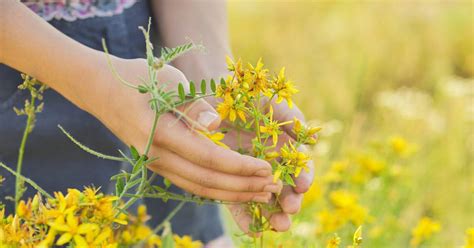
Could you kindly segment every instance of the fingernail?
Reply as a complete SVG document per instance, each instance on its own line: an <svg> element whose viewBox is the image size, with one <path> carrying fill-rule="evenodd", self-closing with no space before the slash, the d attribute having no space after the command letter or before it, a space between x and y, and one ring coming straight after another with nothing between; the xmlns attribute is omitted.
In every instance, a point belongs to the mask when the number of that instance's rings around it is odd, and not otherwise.
<svg viewBox="0 0 474 248"><path fill-rule="evenodd" d="M211 123L218 119L219 117L215 112L209 111L206 111L199 113L197 121L198 121L198 123L204 127L208 127Z"/></svg>
<svg viewBox="0 0 474 248"><path fill-rule="evenodd" d="M263 169L258 171L253 175L257 176L261 176L264 177L269 176L271 175L271 171L267 169Z"/></svg>
<svg viewBox="0 0 474 248"><path fill-rule="evenodd" d="M280 192L281 188L279 185L275 184L269 184L271 185L266 185L263 190L265 192L275 193L278 194Z"/></svg>
<svg viewBox="0 0 474 248"><path fill-rule="evenodd" d="M270 197L266 196L256 196L251 199L255 202L266 203L268 203L270 199Z"/></svg>

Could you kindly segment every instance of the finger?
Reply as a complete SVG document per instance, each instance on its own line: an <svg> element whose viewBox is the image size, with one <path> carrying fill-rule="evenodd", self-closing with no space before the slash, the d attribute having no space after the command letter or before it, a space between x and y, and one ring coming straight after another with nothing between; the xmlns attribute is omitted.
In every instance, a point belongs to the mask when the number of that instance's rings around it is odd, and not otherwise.
<svg viewBox="0 0 474 248"><path fill-rule="evenodd" d="M279 203L284 213L289 214L295 214L299 212L301 207L301 205L303 198L303 194L297 193L295 193L291 186L285 186L282 190L282 192L279 198Z"/></svg>
<svg viewBox="0 0 474 248"><path fill-rule="evenodd" d="M282 188L282 183L273 183L273 180L271 176L266 177L246 176L245 177L228 174L208 169L192 163L174 153L162 148L154 155L160 158L156 163L149 165L150 169L158 172L161 170L165 170L178 175L185 179L204 187L230 191L243 192L266 192L279 193Z"/></svg>
<svg viewBox="0 0 474 248"><path fill-rule="evenodd" d="M210 140L190 129L186 125L180 121L176 121L176 117L171 114L165 114L160 119L158 126L158 130L166 130L166 132L159 133L155 139L156 146L161 144L165 147L193 163L200 165L207 168L225 173L246 176L262 176L266 177L271 175L271 165L266 161L249 156L240 154L236 152L217 145Z"/></svg>
<svg viewBox="0 0 474 248"><path fill-rule="evenodd" d="M291 224L291 220L289 215L287 213L279 211L274 212L270 212L264 208L262 211L263 216L268 220L273 230L278 232L282 232L286 231L290 228ZM280 203L275 203L275 198L273 195L270 201L269 205L279 204ZM284 187L284 189L286 188L290 188L288 187Z"/></svg>
<svg viewBox="0 0 474 248"><path fill-rule="evenodd" d="M261 192L256 193L254 192L237 192L227 191L205 187L194 183L179 176L173 173L166 171L160 171L160 174L171 181L172 183L190 193L203 197L218 200L232 202L246 202L253 201L257 202L266 203L271 199L271 193Z"/></svg>
<svg viewBox="0 0 474 248"><path fill-rule="evenodd" d="M203 99L198 99L198 100L179 106L175 112L192 128L196 128L202 131L210 131L214 130L218 128L221 122L220 117L213 107Z"/></svg>
<svg viewBox="0 0 474 248"><path fill-rule="evenodd" d="M248 207L246 205L238 204L230 204L226 206L229 210L234 220L241 230L246 234L253 237L260 237L262 233L251 233L249 229L252 222L252 218L248 212L246 207Z"/></svg>
<svg viewBox="0 0 474 248"><path fill-rule="evenodd" d="M291 226L291 220L289 215L285 213L279 212L272 214L269 220L270 224L273 228L276 231L280 232L284 232L288 230Z"/></svg>

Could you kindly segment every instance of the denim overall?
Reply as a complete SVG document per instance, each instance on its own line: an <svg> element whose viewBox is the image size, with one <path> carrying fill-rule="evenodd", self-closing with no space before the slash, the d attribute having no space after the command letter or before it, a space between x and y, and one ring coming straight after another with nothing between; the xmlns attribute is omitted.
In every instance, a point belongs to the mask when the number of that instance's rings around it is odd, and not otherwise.
<svg viewBox="0 0 474 248"><path fill-rule="evenodd" d="M127 147L94 117L78 108L52 89L48 89L44 95L44 111L37 115L36 125L27 142L22 173L49 192L60 191L64 192L69 188L81 189L85 186L93 185L109 192L112 187L109 178L120 170L121 166L120 162L111 161L100 159L83 151L75 145L58 129L57 124L61 125L82 143L105 154L118 155L118 148L126 152ZM146 26L150 15L149 2L139 1L121 14L108 17L94 17L71 22L54 19L48 22L66 35L93 49L102 50L101 40L103 36L107 41L110 53L123 58L136 58L145 56L145 45L143 35L137 26ZM22 133L26 123L26 116L16 116L12 107L22 108L25 100L29 98L29 92L16 89L22 81L19 72L0 64L0 160L15 170ZM188 202L172 220L173 231L180 235L189 235L205 243L222 235L223 230L218 207L209 205L199 206ZM151 219L148 224L156 227L178 203L173 201L164 202L159 199L144 199ZM13 202L4 198L15 194L15 177L0 167L0 174L6 179L0 187L0 201L5 204L8 213L13 212ZM36 192L27 185L28 189L23 198L30 197ZM33 42L35 37L25 37ZM162 177L158 177L157 182L163 182ZM77 83L81 83L81 79L77 79ZM175 191L181 191L174 187Z"/></svg>

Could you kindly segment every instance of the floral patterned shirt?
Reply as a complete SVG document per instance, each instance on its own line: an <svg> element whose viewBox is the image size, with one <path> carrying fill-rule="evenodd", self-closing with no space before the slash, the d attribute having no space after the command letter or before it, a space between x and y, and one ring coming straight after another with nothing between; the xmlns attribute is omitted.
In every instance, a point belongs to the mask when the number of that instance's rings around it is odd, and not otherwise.
<svg viewBox="0 0 474 248"><path fill-rule="evenodd" d="M44 19L48 21L54 19L60 20L61 19L69 21L74 21L78 19L84 19L92 17L99 17L110 16L122 13L124 9L131 7L137 0L21 0L25 5Z"/></svg>

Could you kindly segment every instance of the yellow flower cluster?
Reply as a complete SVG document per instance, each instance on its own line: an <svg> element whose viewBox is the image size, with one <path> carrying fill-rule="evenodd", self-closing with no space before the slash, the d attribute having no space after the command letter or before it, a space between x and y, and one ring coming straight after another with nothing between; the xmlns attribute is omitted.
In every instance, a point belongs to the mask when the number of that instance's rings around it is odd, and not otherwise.
<svg viewBox="0 0 474 248"><path fill-rule="evenodd" d="M357 226L362 224L367 221L370 217L367 209L358 203L358 197L354 194L344 190L337 190L330 192L329 197L331 205L331 209L327 209L322 211L317 214L319 220L320 226L319 232L328 233L334 232L349 222Z"/></svg>
<svg viewBox="0 0 474 248"><path fill-rule="evenodd" d="M292 106L292 96L299 91L294 88L293 82L286 80L284 67L279 74L271 79L269 79L268 70L264 68L264 64L260 58L255 67L249 63L245 68L240 59L234 63L231 59L227 57L228 71L233 72L233 76L229 76L217 87L216 96L224 101L217 106L217 110L223 119L228 119L232 122L236 121L237 115L241 121L246 122L249 115L253 115L252 110L261 106L256 106L255 99L259 99L262 94L272 99L277 96L276 102L281 103L283 99L287 101L290 107Z"/></svg>
<svg viewBox="0 0 474 248"><path fill-rule="evenodd" d="M110 248L127 246L127 247L142 243L144 247L161 247L161 239L145 224L149 217L144 206L138 207L137 216L125 215L115 206L118 197L100 194L96 188L86 187L82 192L76 189L69 189L66 195L56 191L54 198L45 200L38 194L33 198L19 203L16 214L5 216L5 209L0 210L0 247L50 247L56 245L60 246L85 247L99 247ZM190 245L185 245L177 247L197 247L198 241ZM178 236L175 240L180 239Z"/></svg>
<svg viewBox="0 0 474 248"><path fill-rule="evenodd" d="M343 159L333 161L328 167L320 180L316 180L316 182L305 196L304 205L308 206L316 204L316 202L323 203L323 207L314 215L319 227L315 228L318 235L331 235L335 232L339 232L349 226L367 224L372 224L375 217L369 214L369 209L364 204L364 196L370 190L377 192L384 190L383 181L393 180L401 175L405 169L402 164L415 146L400 136L396 135L380 141L373 141L369 147L358 150L352 151ZM385 190L384 194L397 199L400 197L395 191ZM375 234L380 231L374 227L368 231L369 235Z"/></svg>
<svg viewBox="0 0 474 248"><path fill-rule="evenodd" d="M286 79L284 68L280 70L279 74L271 78L261 59L260 58L255 66L250 64L243 66L240 59L235 62L227 58L228 69L233 75L222 81L216 88L216 97L222 100L216 108L222 118L245 130L256 133L252 142L253 148L252 155L259 158L263 158L272 163L274 170L274 182L281 178L286 184L294 185L292 176L297 177L303 169L308 170L307 166L310 156L300 149L303 144L312 145L316 144L316 134L321 128L313 128L304 126L299 119L281 121L275 118L272 104L273 100L279 105L284 99L290 108L292 107L292 96L298 92L294 87L294 83ZM282 126L294 123L293 130L296 140L285 143L280 149L276 150L279 138L283 133ZM222 135L218 132L218 138L211 134L205 135L221 146Z"/></svg>
<svg viewBox="0 0 474 248"><path fill-rule="evenodd" d="M465 246L464 244L463 248L474 248L474 227L470 227L472 228L468 228L465 233L466 236L465 241Z"/></svg>
<svg viewBox="0 0 474 248"><path fill-rule="evenodd" d="M412 230L412 238L409 244L413 247L417 247L423 242L427 240L434 234L440 231L441 229L441 224L438 222L428 217L424 217L419 220L419 221L417 225Z"/></svg>

